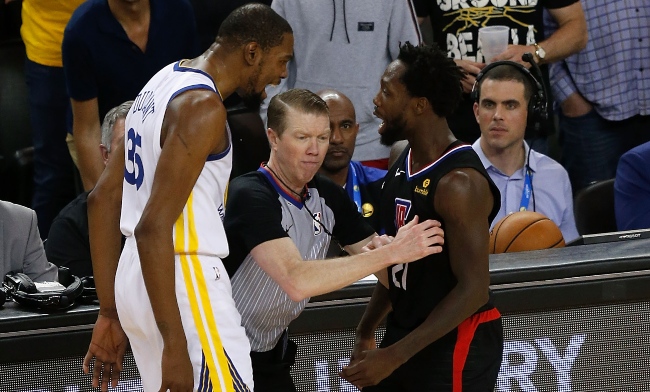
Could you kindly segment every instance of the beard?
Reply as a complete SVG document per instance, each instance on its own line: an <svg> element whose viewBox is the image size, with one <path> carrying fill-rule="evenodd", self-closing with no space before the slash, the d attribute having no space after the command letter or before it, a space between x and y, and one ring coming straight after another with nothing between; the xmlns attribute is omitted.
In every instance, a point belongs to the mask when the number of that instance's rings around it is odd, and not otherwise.
<svg viewBox="0 0 650 392"><path fill-rule="evenodd" d="M380 144L387 146L391 146L397 141L405 139L404 135L405 121L401 116L395 120L389 122L385 121L383 131L380 136Z"/></svg>
<svg viewBox="0 0 650 392"><path fill-rule="evenodd" d="M242 103L249 109L258 110L263 101L262 94L263 96L263 91L259 92L255 91L256 86L259 84L260 74L261 76L261 70L263 63L261 62L258 69L252 77L248 81L247 86L244 92L240 95L242 99Z"/></svg>

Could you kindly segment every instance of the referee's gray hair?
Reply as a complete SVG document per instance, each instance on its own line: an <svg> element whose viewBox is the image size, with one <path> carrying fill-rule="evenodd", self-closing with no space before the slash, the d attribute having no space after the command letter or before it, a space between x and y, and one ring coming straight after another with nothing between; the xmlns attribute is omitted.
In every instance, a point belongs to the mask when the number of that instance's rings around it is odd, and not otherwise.
<svg viewBox="0 0 650 392"><path fill-rule="evenodd" d="M111 149L111 142L114 126L118 119L125 119L134 101L130 100L123 103L111 109L105 116L102 124L101 131L101 142L106 148L110 153Z"/></svg>

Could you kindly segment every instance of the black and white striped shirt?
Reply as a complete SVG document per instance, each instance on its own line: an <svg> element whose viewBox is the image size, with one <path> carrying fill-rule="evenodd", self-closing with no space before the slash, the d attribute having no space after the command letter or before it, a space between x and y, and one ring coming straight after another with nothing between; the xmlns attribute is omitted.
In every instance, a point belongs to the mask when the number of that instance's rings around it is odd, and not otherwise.
<svg viewBox="0 0 650 392"><path fill-rule="evenodd" d="M233 295L237 308L242 316L242 322L251 343L251 351L262 352L270 350L275 346L284 330L302 312L309 299L295 303L270 276L264 272L250 255L250 251L259 244L278 238L291 237L306 263L310 260L324 259L332 239L328 231L344 246L357 243L375 232L364 220L353 203L343 189L325 177L317 174L307 185L307 194L303 201L295 196L285 192L265 168L261 168L256 172L249 173L233 180L229 186L224 223L231 253L224 263L231 277Z"/></svg>

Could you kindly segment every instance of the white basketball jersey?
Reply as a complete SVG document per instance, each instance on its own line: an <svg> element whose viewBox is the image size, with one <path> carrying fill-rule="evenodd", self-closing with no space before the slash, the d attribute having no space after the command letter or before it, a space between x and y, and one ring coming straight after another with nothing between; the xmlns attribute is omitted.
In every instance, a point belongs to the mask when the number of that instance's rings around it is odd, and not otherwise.
<svg viewBox="0 0 650 392"><path fill-rule="evenodd" d="M125 127L125 166L120 229L126 237L132 236L150 195L156 167L162 150L160 137L162 125L168 103L179 94L191 89L208 89L216 92L216 87L211 77L203 71L181 66L179 61L167 66L157 73L145 86L138 95L126 118ZM232 147L229 139L228 148L221 153L209 156L180 216L174 226L174 246L176 254L196 254L213 255L222 258L228 256L228 247L222 221L224 214L225 195L232 164ZM230 131L226 124L226 132L230 140Z"/></svg>

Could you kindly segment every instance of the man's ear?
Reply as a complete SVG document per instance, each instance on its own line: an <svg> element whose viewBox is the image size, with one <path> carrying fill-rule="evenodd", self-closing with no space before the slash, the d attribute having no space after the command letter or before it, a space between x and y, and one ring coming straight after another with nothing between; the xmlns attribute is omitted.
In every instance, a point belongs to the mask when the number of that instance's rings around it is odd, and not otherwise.
<svg viewBox="0 0 650 392"><path fill-rule="evenodd" d="M415 113L419 115L423 113L429 105L429 102L427 98L423 97L417 97L414 103L414 107Z"/></svg>
<svg viewBox="0 0 650 392"><path fill-rule="evenodd" d="M478 102L474 102L473 106L473 110L477 123L479 123L479 106Z"/></svg>
<svg viewBox="0 0 650 392"><path fill-rule="evenodd" d="M272 150L275 150L277 146L277 140L279 137L277 133L271 128L267 128L266 132L269 143Z"/></svg>
<svg viewBox="0 0 650 392"><path fill-rule="evenodd" d="M248 65L254 65L259 62L261 55L262 50L258 43L254 42L250 42L244 46L244 56L245 60Z"/></svg>

